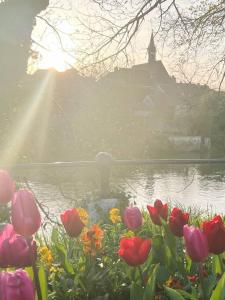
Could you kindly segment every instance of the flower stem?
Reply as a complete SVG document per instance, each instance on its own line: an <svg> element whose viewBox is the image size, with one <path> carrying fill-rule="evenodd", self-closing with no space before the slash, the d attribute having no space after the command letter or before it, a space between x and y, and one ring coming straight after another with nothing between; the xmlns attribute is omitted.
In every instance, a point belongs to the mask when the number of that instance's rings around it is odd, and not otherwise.
<svg viewBox="0 0 225 300"><path fill-rule="evenodd" d="M140 275L141 281L143 288L145 286L145 282L144 281L142 270L140 266L138 266L138 270Z"/></svg>
<svg viewBox="0 0 225 300"><path fill-rule="evenodd" d="M204 280L203 265L201 261L199 264L199 276L201 287L203 299L205 300L207 299L204 287Z"/></svg>
<svg viewBox="0 0 225 300"><path fill-rule="evenodd" d="M42 295L40 285L38 274L38 272L36 264L34 255L31 242L33 240L30 238L25 239L27 240L31 262L32 267L34 276L35 285L37 293L38 300L42 300Z"/></svg>

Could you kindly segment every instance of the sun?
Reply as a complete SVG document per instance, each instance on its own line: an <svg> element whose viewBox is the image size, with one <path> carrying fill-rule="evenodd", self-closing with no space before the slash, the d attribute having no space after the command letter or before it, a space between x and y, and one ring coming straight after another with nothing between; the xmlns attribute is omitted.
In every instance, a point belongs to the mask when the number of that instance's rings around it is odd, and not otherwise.
<svg viewBox="0 0 225 300"><path fill-rule="evenodd" d="M55 30L51 27L46 25L44 21L38 18L37 24L34 29L32 33L32 37L33 41L38 41L37 43L33 42L32 48L34 55L29 58L28 65L28 73L31 74L35 73L39 69L54 69L59 72L63 72L72 67L75 63L75 58L74 54L75 48L75 42L71 37L71 33L73 29L66 19L58 24Z"/></svg>
<svg viewBox="0 0 225 300"><path fill-rule="evenodd" d="M54 50L47 53L46 53L44 58L40 67L47 69L51 68L54 69L59 72L63 72L68 69L68 65L67 56L62 50Z"/></svg>

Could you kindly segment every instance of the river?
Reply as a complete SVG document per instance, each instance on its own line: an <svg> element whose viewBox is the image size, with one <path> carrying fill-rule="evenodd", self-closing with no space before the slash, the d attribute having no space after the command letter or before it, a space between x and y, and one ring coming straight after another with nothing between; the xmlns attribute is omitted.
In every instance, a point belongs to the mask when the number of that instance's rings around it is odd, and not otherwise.
<svg viewBox="0 0 225 300"><path fill-rule="evenodd" d="M129 197L131 201L135 200L139 206L145 208L147 204L151 204L157 197L164 202L171 202L174 206L178 204L185 207L195 207L203 212L207 210L211 213L221 213L225 214L225 165L207 165L202 166L198 165L174 165L170 166L124 167L114 167L112 171L111 180L111 189L125 192ZM22 171L13 174L18 181L20 187L24 187L24 177L26 179L36 196L48 209L52 215L56 216L63 210L75 206L83 206L84 201L90 202L98 191L99 185L99 176L98 171L92 168L78 168L73 170L68 168L57 170L29 172Z"/></svg>

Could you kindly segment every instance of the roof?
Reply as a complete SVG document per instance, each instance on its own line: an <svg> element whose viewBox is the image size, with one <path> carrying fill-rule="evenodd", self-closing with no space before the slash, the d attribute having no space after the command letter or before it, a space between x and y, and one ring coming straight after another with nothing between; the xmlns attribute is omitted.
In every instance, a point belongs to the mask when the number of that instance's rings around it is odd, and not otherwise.
<svg viewBox="0 0 225 300"><path fill-rule="evenodd" d="M170 77L165 67L162 62L163 61L153 61L150 63L135 65L131 68L135 70L140 70L145 71L153 75L154 76L159 77L165 79L171 78Z"/></svg>

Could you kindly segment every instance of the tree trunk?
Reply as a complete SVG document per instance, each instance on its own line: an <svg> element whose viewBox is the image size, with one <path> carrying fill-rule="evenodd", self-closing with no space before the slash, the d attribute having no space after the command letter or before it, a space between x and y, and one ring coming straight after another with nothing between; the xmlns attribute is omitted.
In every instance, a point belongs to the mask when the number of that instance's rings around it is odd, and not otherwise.
<svg viewBox="0 0 225 300"><path fill-rule="evenodd" d="M10 105L17 94L18 89L26 73L27 63L31 42L31 35L33 27L35 24L35 16L49 5L49 0L7 0L0 4L0 77L0 90L1 112L2 112Z"/></svg>

